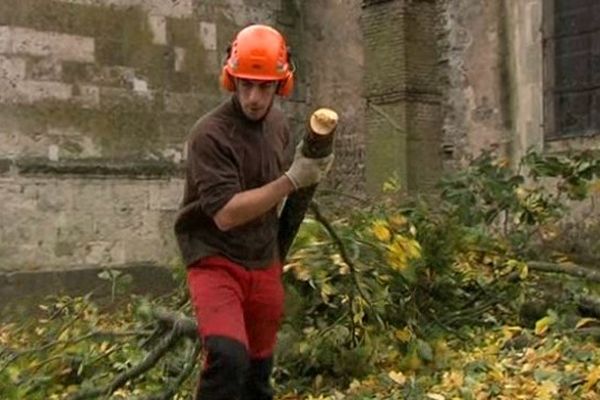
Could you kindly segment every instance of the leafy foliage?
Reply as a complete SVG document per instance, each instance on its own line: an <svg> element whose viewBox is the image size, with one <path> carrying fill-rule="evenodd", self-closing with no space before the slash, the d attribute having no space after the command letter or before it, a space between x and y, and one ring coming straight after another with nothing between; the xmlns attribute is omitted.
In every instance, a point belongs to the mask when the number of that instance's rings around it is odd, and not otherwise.
<svg viewBox="0 0 600 400"><path fill-rule="evenodd" d="M405 200L396 180L385 183L385 195L378 203L325 212L316 204L310 217L306 218L292 249L284 277L287 288L287 318L280 335L275 381L284 399L485 399L490 398L597 399L599 350L594 343L582 340L598 322L594 319L573 319L578 294L594 292L593 285L563 278L558 285L531 270L540 254L549 254L547 261L564 263L570 255L547 253L546 246L559 235L563 220L573 202L585 199L598 185L600 162L588 154L571 157L545 157L529 152L516 172L488 151L473 161L466 169L441 180L437 194ZM107 387L111 399L189 398L197 370L198 344L188 339L178 341L156 366L116 387L110 387L116 375L144 362L170 328L156 321L153 311L163 306L191 316L181 275L182 288L172 296L154 301L138 298L102 311L88 297L51 299L42 309L42 319L0 327L0 394L7 399L64 399L90 389ZM109 271L102 276L111 282L113 298L123 277Z"/></svg>

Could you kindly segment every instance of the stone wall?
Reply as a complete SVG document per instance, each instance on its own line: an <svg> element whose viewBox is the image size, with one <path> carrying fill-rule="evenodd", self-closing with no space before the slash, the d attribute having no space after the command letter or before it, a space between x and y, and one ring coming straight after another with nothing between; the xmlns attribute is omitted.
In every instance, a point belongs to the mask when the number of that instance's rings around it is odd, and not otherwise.
<svg viewBox="0 0 600 400"><path fill-rule="evenodd" d="M323 105L338 110L342 120L336 136L337 165L326 185L355 193L364 190L364 125L361 85L362 67L361 1L231 0L205 1L137 0L1 0L0 5L0 203L0 273L115 267L137 264L166 266L179 263L171 225L183 191L181 177L185 136L195 120L226 97L217 82L226 47L237 30L253 21L275 25L286 34L296 66L296 88L292 97L277 103L287 111L296 134L301 135L307 112Z"/></svg>
<svg viewBox="0 0 600 400"><path fill-rule="evenodd" d="M311 0L303 2L300 30L303 38L304 62L300 67L306 71L306 89L310 95L308 98L310 110L325 106L336 110L340 117L340 124L336 132L335 145L336 159L327 183L331 187L354 194L363 194L365 189L365 141L364 100L362 90L364 67L363 33L360 28L360 23L362 12L360 0L333 1Z"/></svg>
<svg viewBox="0 0 600 400"><path fill-rule="evenodd" d="M508 0L442 0L439 5L443 28L440 37L440 48L444 81L442 88L444 117L443 130L443 141L454 154L448 161L448 165L459 166L469 157L477 154L483 149L496 148L516 165L529 148L552 153L600 147L600 140L596 137L569 138L558 140L549 140L544 137L545 112L544 107L544 90L551 90L544 82L545 67L543 34L544 26L544 8L551 2L543 0L512 1Z"/></svg>
<svg viewBox="0 0 600 400"><path fill-rule="evenodd" d="M444 27L440 49L444 63L442 67L444 78L444 112L443 139L448 151L451 155L446 161L447 167L457 167L471 155L491 146L504 146L508 152L512 120L511 115L512 83L509 72L511 68L511 60L506 47L507 27L504 26L506 15L502 0L491 1L469 0L446 0L440 7Z"/></svg>
<svg viewBox="0 0 600 400"><path fill-rule="evenodd" d="M441 161L442 149L440 136L441 116L438 65L437 31L438 11L434 1L427 0L413 1L365 1L362 23L365 45L365 73L364 90L366 101L366 129L367 133L366 158L366 169L367 187L372 192L379 192L383 182L394 176L399 178L401 185L410 192L426 190L434 184L441 174Z"/></svg>
<svg viewBox="0 0 600 400"><path fill-rule="evenodd" d="M223 0L214 2L155 0L1 0L0 5L0 203L0 272L67 269L82 267L116 267L133 263L168 265L177 261L177 254L172 233L172 222L182 194L181 163L184 158L183 145L189 128L199 116L225 98L217 83L225 48L238 28L257 21L278 25L298 42L300 36L294 36L298 11L294 1ZM299 72L298 89L293 98L283 105L297 122L305 113L306 95Z"/></svg>

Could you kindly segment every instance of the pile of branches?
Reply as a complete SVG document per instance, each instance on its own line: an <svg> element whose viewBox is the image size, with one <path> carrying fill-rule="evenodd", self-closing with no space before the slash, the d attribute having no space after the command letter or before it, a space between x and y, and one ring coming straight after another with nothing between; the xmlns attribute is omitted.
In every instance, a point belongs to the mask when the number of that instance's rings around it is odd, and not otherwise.
<svg viewBox="0 0 600 400"><path fill-rule="evenodd" d="M572 263L566 254L539 259L532 256L550 254L543 249L550 231L560 232L560 222L568 212L569 202L586 200L589 188L600 176L600 162L586 155L568 158L542 157L532 152L523 160L529 176L519 175L489 152L474 160L468 168L442 181L435 194L420 198L405 198L396 181L387 181L383 198L377 203L331 191L319 193L324 202L329 194L348 199L344 212L325 211L314 201L291 250L284 278L291 300L282 334L276 378L290 382L325 375L349 380L381 362L392 345L405 355L416 351L425 362L432 358L429 338L441 333L463 338L462 327L477 324L523 324L527 294L544 288L544 276L560 274L578 281L578 293L563 287L559 295L570 301L558 305L578 310L582 315L600 317L600 301L587 291L587 284L600 281L600 268ZM46 316L39 322L3 326L0 335L0 389L6 398L49 398L53 394L69 400L103 398L113 395L117 398L170 399L190 393L202 353L184 284L176 294L156 302L138 298L118 316L102 313L88 298L60 299L45 307ZM533 317L533 322L558 306L555 292ZM600 336L594 327L576 333ZM555 190L548 190L547 177L557 184Z"/></svg>

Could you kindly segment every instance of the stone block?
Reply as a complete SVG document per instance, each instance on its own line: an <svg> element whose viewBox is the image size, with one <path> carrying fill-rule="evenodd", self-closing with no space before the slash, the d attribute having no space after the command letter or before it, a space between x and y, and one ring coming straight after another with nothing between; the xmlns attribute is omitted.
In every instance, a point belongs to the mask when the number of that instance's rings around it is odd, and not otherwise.
<svg viewBox="0 0 600 400"><path fill-rule="evenodd" d="M36 56L46 57L50 56L59 60L89 62L94 62L94 55L95 47L93 38L52 32L39 31L27 28L15 27L3 27L0 31L0 51L4 53L15 54L24 54Z"/></svg>
<svg viewBox="0 0 600 400"><path fill-rule="evenodd" d="M99 87L91 85L83 85L75 84L73 87L73 100L85 108L98 108L100 104L100 91Z"/></svg>
<svg viewBox="0 0 600 400"><path fill-rule="evenodd" d="M222 66L222 62L219 55L218 51L208 51L205 53L204 66L206 71L214 75L220 74Z"/></svg>
<svg viewBox="0 0 600 400"><path fill-rule="evenodd" d="M199 36L203 46L207 50L217 50L217 29L215 23L201 21L199 27Z"/></svg>
<svg viewBox="0 0 600 400"><path fill-rule="evenodd" d="M148 17L149 25L153 35L153 43L161 45L166 45L167 41L166 18L161 15L149 15Z"/></svg>
<svg viewBox="0 0 600 400"><path fill-rule="evenodd" d="M190 114L196 112L200 103L200 96L190 93L183 93L167 92L164 96L165 111L170 113L181 114Z"/></svg>
<svg viewBox="0 0 600 400"><path fill-rule="evenodd" d="M26 73L26 62L23 58L14 57L0 56L0 80L7 80L12 81L25 79ZM0 29L0 35L2 35L2 31Z"/></svg>
<svg viewBox="0 0 600 400"><path fill-rule="evenodd" d="M192 15L193 11L193 4L192 0L179 0L175 1L169 0L57 0L62 2L87 5L101 6L105 7L112 6L127 8L139 6L150 13L156 15L161 15L180 18Z"/></svg>
<svg viewBox="0 0 600 400"><path fill-rule="evenodd" d="M62 63L61 61L51 57L42 57L44 58L36 59L30 61L28 71L28 79L39 81L60 81L62 78Z"/></svg>
<svg viewBox="0 0 600 400"><path fill-rule="evenodd" d="M89 213L93 211L94 215L109 213L114 209L114 202L115 200L110 185L100 180L93 180L89 180L72 182L72 188L73 196L78 200L73 203L73 210L83 212Z"/></svg>
<svg viewBox="0 0 600 400"><path fill-rule="evenodd" d="M186 50L183 48L179 47L175 47L174 52L175 50L175 57L174 68L176 72L181 72L184 70L185 64Z"/></svg>
<svg viewBox="0 0 600 400"><path fill-rule="evenodd" d="M39 197L37 207L41 214L46 213L51 214L62 215L62 218L55 219L55 223L59 226L66 224L65 213L68 213L72 209L74 200L75 202L77 200L72 197L73 192L61 182L57 180L58 181L50 182L39 187Z"/></svg>
<svg viewBox="0 0 600 400"><path fill-rule="evenodd" d="M100 102L102 107L107 108L119 107L125 104L130 105L135 105L141 111L146 111L152 102L152 92L147 90L146 92L142 91L142 82L146 82L139 79L138 92L133 92L129 90L117 88L101 87L100 90Z"/></svg>
<svg viewBox="0 0 600 400"><path fill-rule="evenodd" d="M26 186L12 180L7 181L0 181L0 204L3 204L3 213L7 213L3 217L2 230L9 228L11 224L6 223L6 218L15 213L26 213L36 210L38 201L38 190L34 187Z"/></svg>
<svg viewBox="0 0 600 400"><path fill-rule="evenodd" d="M166 1L162 0L140 0L140 5L149 12L156 15L161 15L178 18L188 17L192 15L193 11L193 0Z"/></svg>
<svg viewBox="0 0 600 400"><path fill-rule="evenodd" d="M108 265L112 264L112 260L111 253L113 247L116 243L109 241L92 241L85 244L85 248L84 263L91 265Z"/></svg>
<svg viewBox="0 0 600 400"><path fill-rule="evenodd" d="M177 210L179 207L182 199L183 191L183 180L171 180L166 182L160 182L153 187L150 191L149 206L150 210L170 211Z"/></svg>
<svg viewBox="0 0 600 400"><path fill-rule="evenodd" d="M117 210L124 208L133 208L139 210L147 210L149 207L149 192L155 184L149 186L146 181L133 181L131 182L112 183L110 190L115 201L114 209Z"/></svg>
<svg viewBox="0 0 600 400"><path fill-rule="evenodd" d="M2 158L0 158L0 175L6 174L7 173L11 170L12 162L10 159Z"/></svg>
<svg viewBox="0 0 600 400"><path fill-rule="evenodd" d="M72 85L60 82L42 81L35 81L28 80L16 82L16 86L15 101L21 103L32 103L40 101L52 99L57 100L69 100L72 96Z"/></svg>
<svg viewBox="0 0 600 400"><path fill-rule="evenodd" d="M21 157L42 156L46 149L50 139L46 137L35 137L32 135L13 129L13 130L0 131L0 154L4 157L12 158Z"/></svg>

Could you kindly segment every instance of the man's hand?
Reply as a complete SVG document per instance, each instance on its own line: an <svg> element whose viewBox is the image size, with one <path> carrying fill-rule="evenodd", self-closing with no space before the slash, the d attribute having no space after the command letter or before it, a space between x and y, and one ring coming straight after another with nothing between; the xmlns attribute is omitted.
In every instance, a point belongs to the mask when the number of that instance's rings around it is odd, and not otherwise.
<svg viewBox="0 0 600 400"><path fill-rule="evenodd" d="M289 170L285 174L290 180L296 189L298 189L318 183L325 176L332 166L334 158L334 154L321 158L309 158L303 155L302 150L303 143L301 143L297 146L293 162Z"/></svg>

